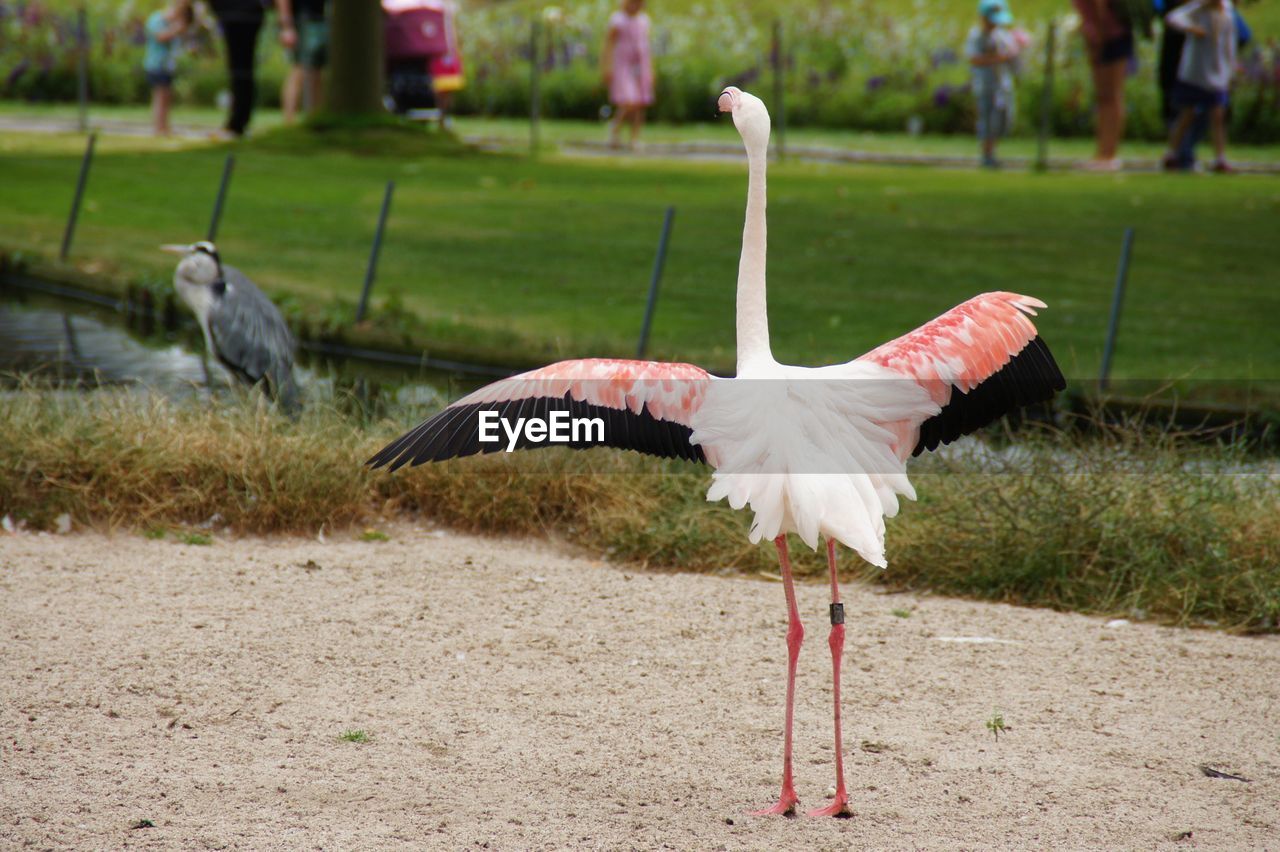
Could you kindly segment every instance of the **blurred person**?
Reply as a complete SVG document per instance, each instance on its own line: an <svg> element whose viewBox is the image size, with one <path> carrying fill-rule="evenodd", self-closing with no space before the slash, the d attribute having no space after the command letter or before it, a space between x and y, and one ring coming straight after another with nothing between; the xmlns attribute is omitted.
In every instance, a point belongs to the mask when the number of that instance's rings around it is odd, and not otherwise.
<svg viewBox="0 0 1280 852"><path fill-rule="evenodd" d="M1171 132L1181 112L1175 100L1179 67L1186 38L1185 32L1167 24L1162 31L1158 72L1158 81L1161 92L1162 113L1166 129ZM1175 154L1175 162L1165 167L1176 170L1193 170L1196 165L1195 149L1209 132L1209 111L1198 107L1190 128L1183 136L1181 144ZM1236 45L1238 54L1252 39L1252 31L1236 7L1232 9L1236 30ZM1155 10L1162 17L1185 3L1189 0L1155 0Z"/></svg>
<svg viewBox="0 0 1280 852"><path fill-rule="evenodd" d="M1095 92L1096 111L1095 130L1096 148L1094 158L1084 167L1097 171L1117 171L1122 166L1118 156L1118 148L1124 132L1125 114L1124 86L1128 65L1135 55L1133 32L1126 19L1109 0L1071 0L1081 19L1081 29L1088 51Z"/></svg>
<svg viewBox="0 0 1280 852"><path fill-rule="evenodd" d="M223 134L237 139L244 135L252 116L256 94L256 50L259 32L264 21L266 8L262 0L209 0L223 36L231 90L231 105ZM287 49L293 49L298 41L289 0L273 0L279 16L280 41Z"/></svg>
<svg viewBox="0 0 1280 852"><path fill-rule="evenodd" d="M650 47L650 19L644 11L644 0L623 0L621 8L611 15L601 60L605 84L615 111L610 127L610 146L616 148L620 146L619 138L622 124L630 126L630 147L634 148L644 122L646 109L654 102L654 83Z"/></svg>
<svg viewBox="0 0 1280 852"><path fill-rule="evenodd" d="M290 68L282 87L281 98L284 124L292 124L299 109L309 112L315 110L321 102L322 88L322 72L327 62L329 31L327 15L328 0L289 0L296 40L290 51Z"/></svg>
<svg viewBox="0 0 1280 852"><path fill-rule="evenodd" d="M977 104L977 134L981 143L981 162L984 167L997 168L996 147L1000 138L1006 134L1013 121L1014 108L1013 81L1013 66L1020 48L1008 28L1013 22L1013 18L1004 0L980 0L978 5L979 23L970 30L965 47L965 54L972 68L974 93Z"/></svg>
<svg viewBox="0 0 1280 852"><path fill-rule="evenodd" d="M1229 90L1236 63L1237 31L1231 0L1192 0L1166 15L1166 25L1184 33L1187 37L1181 54L1173 100L1179 112L1170 133L1169 149L1164 158L1165 168L1177 168L1180 148L1194 121L1198 109L1207 112L1216 158L1211 168L1215 172L1228 173L1234 170L1226 161L1226 111L1229 100Z"/></svg>
<svg viewBox="0 0 1280 852"><path fill-rule="evenodd" d="M151 89L151 108L153 131L156 135L167 136L171 133L169 117L172 103L172 87L175 73L179 38L191 27L194 17L191 0L173 0L167 8L153 12L144 22L145 46L143 68L147 82Z"/></svg>

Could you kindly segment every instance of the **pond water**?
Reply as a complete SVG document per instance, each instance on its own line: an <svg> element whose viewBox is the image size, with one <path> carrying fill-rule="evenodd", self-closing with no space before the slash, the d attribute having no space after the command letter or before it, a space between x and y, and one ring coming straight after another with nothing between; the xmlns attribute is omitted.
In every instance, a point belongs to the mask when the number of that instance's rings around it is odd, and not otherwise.
<svg viewBox="0 0 1280 852"><path fill-rule="evenodd" d="M177 396L188 395L211 385L215 375L221 378L225 371L207 371L203 357L180 343L154 342L148 345L132 337L125 329L107 323L93 315L11 302L0 302L0 370L9 382L19 376L43 384L113 385L136 384Z"/></svg>
<svg viewBox="0 0 1280 852"><path fill-rule="evenodd" d="M226 393L240 384L206 352L193 316L182 311L175 331L165 331L150 316L141 320L122 303L85 294L80 299L55 296L9 281L0 283L0 387L12 387L21 382L85 389L104 386L128 386L177 398ZM454 369L432 368L409 357L377 352L350 353L337 348L303 345L297 354L295 374L307 400L325 400L352 394L380 405L397 404L413 407L437 407L494 378L497 370L454 365Z"/></svg>
<svg viewBox="0 0 1280 852"><path fill-rule="evenodd" d="M111 299L84 294L72 299L41 291L11 278L0 280L0 395L26 383L89 392L98 387L124 387L174 397L229 395L242 385L213 359L206 358L202 338L192 316L180 308L176 330L165 332L151 316L139 322L137 313ZM294 373L304 393L304 402L356 400L366 414L386 414L412 420L506 373L492 368L455 365L445 370L405 355L304 346L299 351ZM957 463L965 469L1007 473L1035 468L1023 455L1047 452L1043 446L1031 451L1019 444L967 438L939 451L933 460L912 466L921 475ZM1273 451L1242 457L1236 454L1186 459L1185 468L1198 472L1278 475L1280 464ZM1051 450L1059 469L1087 473L1093 467L1077 448ZM1139 461L1134 472L1144 470Z"/></svg>

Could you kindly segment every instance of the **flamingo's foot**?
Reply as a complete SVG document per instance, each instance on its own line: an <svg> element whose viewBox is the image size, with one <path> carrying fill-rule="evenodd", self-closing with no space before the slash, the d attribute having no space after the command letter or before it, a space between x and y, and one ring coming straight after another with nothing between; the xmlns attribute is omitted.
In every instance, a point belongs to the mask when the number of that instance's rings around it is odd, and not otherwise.
<svg viewBox="0 0 1280 852"><path fill-rule="evenodd" d="M836 795L831 804L825 807L812 810L806 814L811 817L832 817L844 819L852 818L853 814L848 805L848 799L847 795L844 791L840 791Z"/></svg>
<svg viewBox="0 0 1280 852"><path fill-rule="evenodd" d="M797 807L799 800L793 789L784 789L778 803L772 807L748 812L752 816L764 816L779 815L791 818L797 816Z"/></svg>

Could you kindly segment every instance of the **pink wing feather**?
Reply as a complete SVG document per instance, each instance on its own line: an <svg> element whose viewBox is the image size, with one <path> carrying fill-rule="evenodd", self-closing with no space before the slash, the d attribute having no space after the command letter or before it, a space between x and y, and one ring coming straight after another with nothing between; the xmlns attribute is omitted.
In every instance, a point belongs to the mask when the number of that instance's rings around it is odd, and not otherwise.
<svg viewBox="0 0 1280 852"><path fill-rule="evenodd" d="M661 456L705 461L702 449L690 441L692 415L702 403L707 383L712 377L704 370L691 364L609 359L585 359L560 362L492 383L455 402L381 450L368 463L377 468L387 463L393 471L401 466L501 450L504 445L479 441L479 413L496 411L504 420L530 416L543 417L557 411L604 420L604 441L568 443L570 447L609 446ZM521 441L516 448L530 448L542 444Z"/></svg>
<svg viewBox="0 0 1280 852"><path fill-rule="evenodd" d="M575 400L638 414L645 408L655 418L689 426L692 413L700 406L710 374L702 368L689 364L617 359L579 359L559 362L493 383L455 402L452 406L530 398L570 396Z"/></svg>
<svg viewBox="0 0 1280 852"><path fill-rule="evenodd" d="M1034 298L1007 292L994 292L976 296L913 331L872 350L857 360L870 361L909 377L924 387L943 411L919 423L906 422L885 424L899 434L898 453L917 453L981 428L1016 407L1047 400L1066 386L1064 377L1029 317L1046 304Z"/></svg>

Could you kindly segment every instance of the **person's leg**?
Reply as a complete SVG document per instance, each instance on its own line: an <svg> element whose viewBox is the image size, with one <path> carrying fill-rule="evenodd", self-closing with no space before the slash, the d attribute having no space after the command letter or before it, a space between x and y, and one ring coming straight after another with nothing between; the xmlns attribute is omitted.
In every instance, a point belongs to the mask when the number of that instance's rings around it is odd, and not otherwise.
<svg viewBox="0 0 1280 852"><path fill-rule="evenodd" d="M281 104L283 120L286 125L293 123L297 113L304 82L305 70L299 64L292 64L287 73L281 90Z"/></svg>
<svg viewBox="0 0 1280 852"><path fill-rule="evenodd" d="M1174 126L1170 138L1170 151L1176 151L1179 145L1180 146L1190 127L1195 115L1195 111L1194 107L1188 106L1182 109Z"/></svg>
<svg viewBox="0 0 1280 852"><path fill-rule="evenodd" d="M1116 158L1124 127L1124 85L1126 65L1124 61L1098 62L1094 67L1095 93L1097 104L1096 159L1100 161L1110 161Z"/></svg>
<svg viewBox="0 0 1280 852"><path fill-rule="evenodd" d="M322 73L320 68L314 67L307 67L303 73L303 90L305 94L302 105L308 115L318 110L322 101Z"/></svg>
<svg viewBox="0 0 1280 852"><path fill-rule="evenodd" d="M1014 91L1010 90L1003 93L1001 101L1001 106L999 114L999 125L993 148L993 156L997 153L996 150L1004 136L1008 135L1011 131L1016 119L1016 96Z"/></svg>
<svg viewBox="0 0 1280 852"><path fill-rule="evenodd" d="M153 133L160 136L164 133L162 121L162 110L161 95L162 87L153 84L151 90L151 114L153 126Z"/></svg>
<svg viewBox="0 0 1280 852"><path fill-rule="evenodd" d="M158 96L159 107L158 126L158 132L163 135L167 136L171 134L170 115L172 102L173 90L171 85L166 85L157 87L156 92Z"/></svg>
<svg viewBox="0 0 1280 852"><path fill-rule="evenodd" d="M631 118L630 147L635 148L642 128L644 123L646 108L644 105L635 105L632 109Z"/></svg>
<svg viewBox="0 0 1280 852"><path fill-rule="evenodd" d="M610 122L609 133L609 146L616 149L620 147L620 134L622 125L627 121L630 107L624 104L615 104L615 109L614 114Z"/></svg>
<svg viewBox="0 0 1280 852"><path fill-rule="evenodd" d="M997 155L997 151L1000 140L1007 132L1011 123L1013 104L1013 95L1011 91L1000 90L995 95L992 106L992 112L988 129L989 144L987 165L996 169L1001 165Z"/></svg>
<svg viewBox="0 0 1280 852"><path fill-rule="evenodd" d="M256 45L262 20L258 19L224 21L223 26L232 96L231 110L226 129L236 135L243 135L250 121L256 95L255 66Z"/></svg>
<svg viewBox="0 0 1280 852"><path fill-rule="evenodd" d="M1166 166L1176 164L1177 153L1181 146L1183 141L1194 118L1195 111L1194 107L1188 106L1182 108L1172 128L1169 143L1169 149L1165 159Z"/></svg>
<svg viewBox="0 0 1280 852"><path fill-rule="evenodd" d="M1102 160L1102 155L1104 132L1103 126L1104 118L1103 102L1105 81L1103 70L1104 64L1094 57L1090 63L1090 70L1094 88L1095 100L1095 145L1094 160Z"/></svg>
<svg viewBox="0 0 1280 852"><path fill-rule="evenodd" d="M1128 65L1128 60L1113 62L1112 83L1112 98L1111 102L1112 114L1111 127L1112 131L1111 146L1111 159L1117 158L1119 151L1119 146L1124 137L1127 115L1125 99L1125 87Z"/></svg>
<svg viewBox="0 0 1280 852"><path fill-rule="evenodd" d="M1178 166L1183 169L1192 169L1195 164L1195 149L1208 133L1209 127L1209 111L1202 107L1196 107L1190 125L1184 134L1180 145L1175 152Z"/></svg>
<svg viewBox="0 0 1280 852"><path fill-rule="evenodd" d="M1215 104L1210 111L1209 117L1215 154L1215 166L1226 165L1225 153L1227 133L1226 124L1226 106L1222 104Z"/></svg>
<svg viewBox="0 0 1280 852"><path fill-rule="evenodd" d="M993 134L995 101L994 93L983 90L979 90L977 101L978 114L977 119L977 132L980 140L981 160L983 166L994 166L994 138Z"/></svg>
<svg viewBox="0 0 1280 852"><path fill-rule="evenodd" d="M323 93L323 68L327 64L328 52L328 26L324 19L306 18L299 31L300 47L304 52L301 57L304 68L302 80L302 94L301 107L308 115L313 114L321 108ZM437 95L437 108L439 99Z"/></svg>

